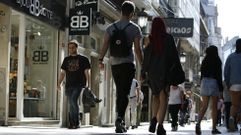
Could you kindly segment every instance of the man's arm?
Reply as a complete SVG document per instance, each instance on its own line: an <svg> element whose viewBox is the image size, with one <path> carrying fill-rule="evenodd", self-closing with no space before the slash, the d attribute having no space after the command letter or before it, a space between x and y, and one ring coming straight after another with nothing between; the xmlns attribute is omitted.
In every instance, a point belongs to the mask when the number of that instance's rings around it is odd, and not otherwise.
<svg viewBox="0 0 241 135"><path fill-rule="evenodd" d="M61 71L57 84L57 89L60 90L61 90L61 87L60 86L64 78L66 73L65 70L61 70Z"/></svg>
<svg viewBox="0 0 241 135"><path fill-rule="evenodd" d="M103 60L106 53L108 49L109 41L109 34L106 32L104 36L103 46L100 53L99 58L99 68L102 69L104 68Z"/></svg>
<svg viewBox="0 0 241 135"><path fill-rule="evenodd" d="M140 37L136 37L134 40L134 47L135 53L139 62L140 66L142 64L143 58L143 54L141 49L140 40L141 38Z"/></svg>
<svg viewBox="0 0 241 135"><path fill-rule="evenodd" d="M91 84L91 76L90 78L91 74L90 76L91 72L90 74L90 69L85 69L84 74L85 72L86 82L86 87L89 88L90 88Z"/></svg>

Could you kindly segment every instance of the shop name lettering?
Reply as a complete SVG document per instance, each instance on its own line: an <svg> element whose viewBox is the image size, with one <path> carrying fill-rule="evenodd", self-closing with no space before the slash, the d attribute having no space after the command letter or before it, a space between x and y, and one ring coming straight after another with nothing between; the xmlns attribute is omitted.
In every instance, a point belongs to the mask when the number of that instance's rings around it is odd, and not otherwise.
<svg viewBox="0 0 241 135"><path fill-rule="evenodd" d="M40 50L36 50L38 51L34 51L33 54L32 61L33 59L34 64L47 64L48 60L49 60L48 51Z"/></svg>
<svg viewBox="0 0 241 135"><path fill-rule="evenodd" d="M168 33L172 33L183 34L190 34L192 32L192 28L180 27L182 28L176 27L168 27L167 30Z"/></svg>
<svg viewBox="0 0 241 135"><path fill-rule="evenodd" d="M53 12L48 9L44 7L42 7L44 6L40 4L40 0L17 0L16 3L17 3L21 6L19 7L25 7L30 10L29 11L29 12L34 15L36 16L40 16L41 15L50 19L54 18L53 17Z"/></svg>

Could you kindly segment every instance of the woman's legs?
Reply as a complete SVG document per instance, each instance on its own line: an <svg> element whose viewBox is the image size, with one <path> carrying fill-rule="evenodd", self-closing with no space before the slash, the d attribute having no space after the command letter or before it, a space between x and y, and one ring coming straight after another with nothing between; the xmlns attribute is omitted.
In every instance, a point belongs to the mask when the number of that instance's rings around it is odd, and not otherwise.
<svg viewBox="0 0 241 135"><path fill-rule="evenodd" d="M202 120L204 115L206 112L208 105L209 101L209 97L207 96L202 96L201 99L201 107L200 111L198 115L198 121L197 122L195 131L197 135L200 135L201 133L201 131L200 124Z"/></svg>
<svg viewBox="0 0 241 135"><path fill-rule="evenodd" d="M218 96L213 96L211 97L212 101L212 126L213 130L216 129L217 119L217 112L218 114L217 110L218 112L217 108Z"/></svg>
<svg viewBox="0 0 241 135"><path fill-rule="evenodd" d="M167 106L167 102L168 104L167 100L167 96L164 90L162 90L159 95L159 104L158 113L157 117L158 121L159 124L163 124L163 122L165 117Z"/></svg>
<svg viewBox="0 0 241 135"><path fill-rule="evenodd" d="M153 133L155 132L157 121L158 123L158 129L157 134L165 134L166 132L163 127L162 125L164 120L165 115L167 107L167 95L165 91L164 90L160 90L162 91L158 94L160 95L155 95L153 96L152 105L152 119L150 124L149 131Z"/></svg>
<svg viewBox="0 0 241 135"><path fill-rule="evenodd" d="M152 98L152 105L151 103L152 107L151 105L152 109L152 118L150 122L149 131L150 132L154 133L156 130L157 118L157 114L159 107L159 96L157 95L153 95Z"/></svg>
<svg viewBox="0 0 241 135"><path fill-rule="evenodd" d="M200 124L202 119L203 119L204 116L208 107L209 99L209 97L207 96L202 96L201 99L201 107L200 111L198 115L198 123Z"/></svg>

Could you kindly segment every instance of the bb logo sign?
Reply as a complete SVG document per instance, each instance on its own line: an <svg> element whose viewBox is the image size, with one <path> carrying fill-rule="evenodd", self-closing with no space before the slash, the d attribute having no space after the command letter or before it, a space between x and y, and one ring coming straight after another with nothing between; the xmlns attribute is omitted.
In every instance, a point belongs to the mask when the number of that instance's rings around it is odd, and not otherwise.
<svg viewBox="0 0 241 135"><path fill-rule="evenodd" d="M71 9L70 12L70 18L69 23L70 21L69 28L69 35L89 35L90 31L90 19L91 21L90 14L90 9L81 7L77 7L79 8Z"/></svg>

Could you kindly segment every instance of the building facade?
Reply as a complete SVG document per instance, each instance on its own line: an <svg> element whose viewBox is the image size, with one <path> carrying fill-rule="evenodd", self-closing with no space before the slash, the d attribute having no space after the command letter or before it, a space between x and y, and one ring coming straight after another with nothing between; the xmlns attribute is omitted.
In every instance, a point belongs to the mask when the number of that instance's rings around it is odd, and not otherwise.
<svg viewBox="0 0 241 135"><path fill-rule="evenodd" d="M2 124L9 125L20 122L29 121L38 121L41 119L57 121L60 120L59 97L56 90L57 70L59 57L58 56L59 45L65 42L64 20L65 20L66 1L58 1L54 0L46 1L34 0L32 1L28 0L24 1L16 0L0 0L0 7L1 12L0 23L1 30L0 35L1 41L0 45L1 49L1 59L0 61L1 73L3 77L0 94L1 95L0 116L0 120Z"/></svg>

